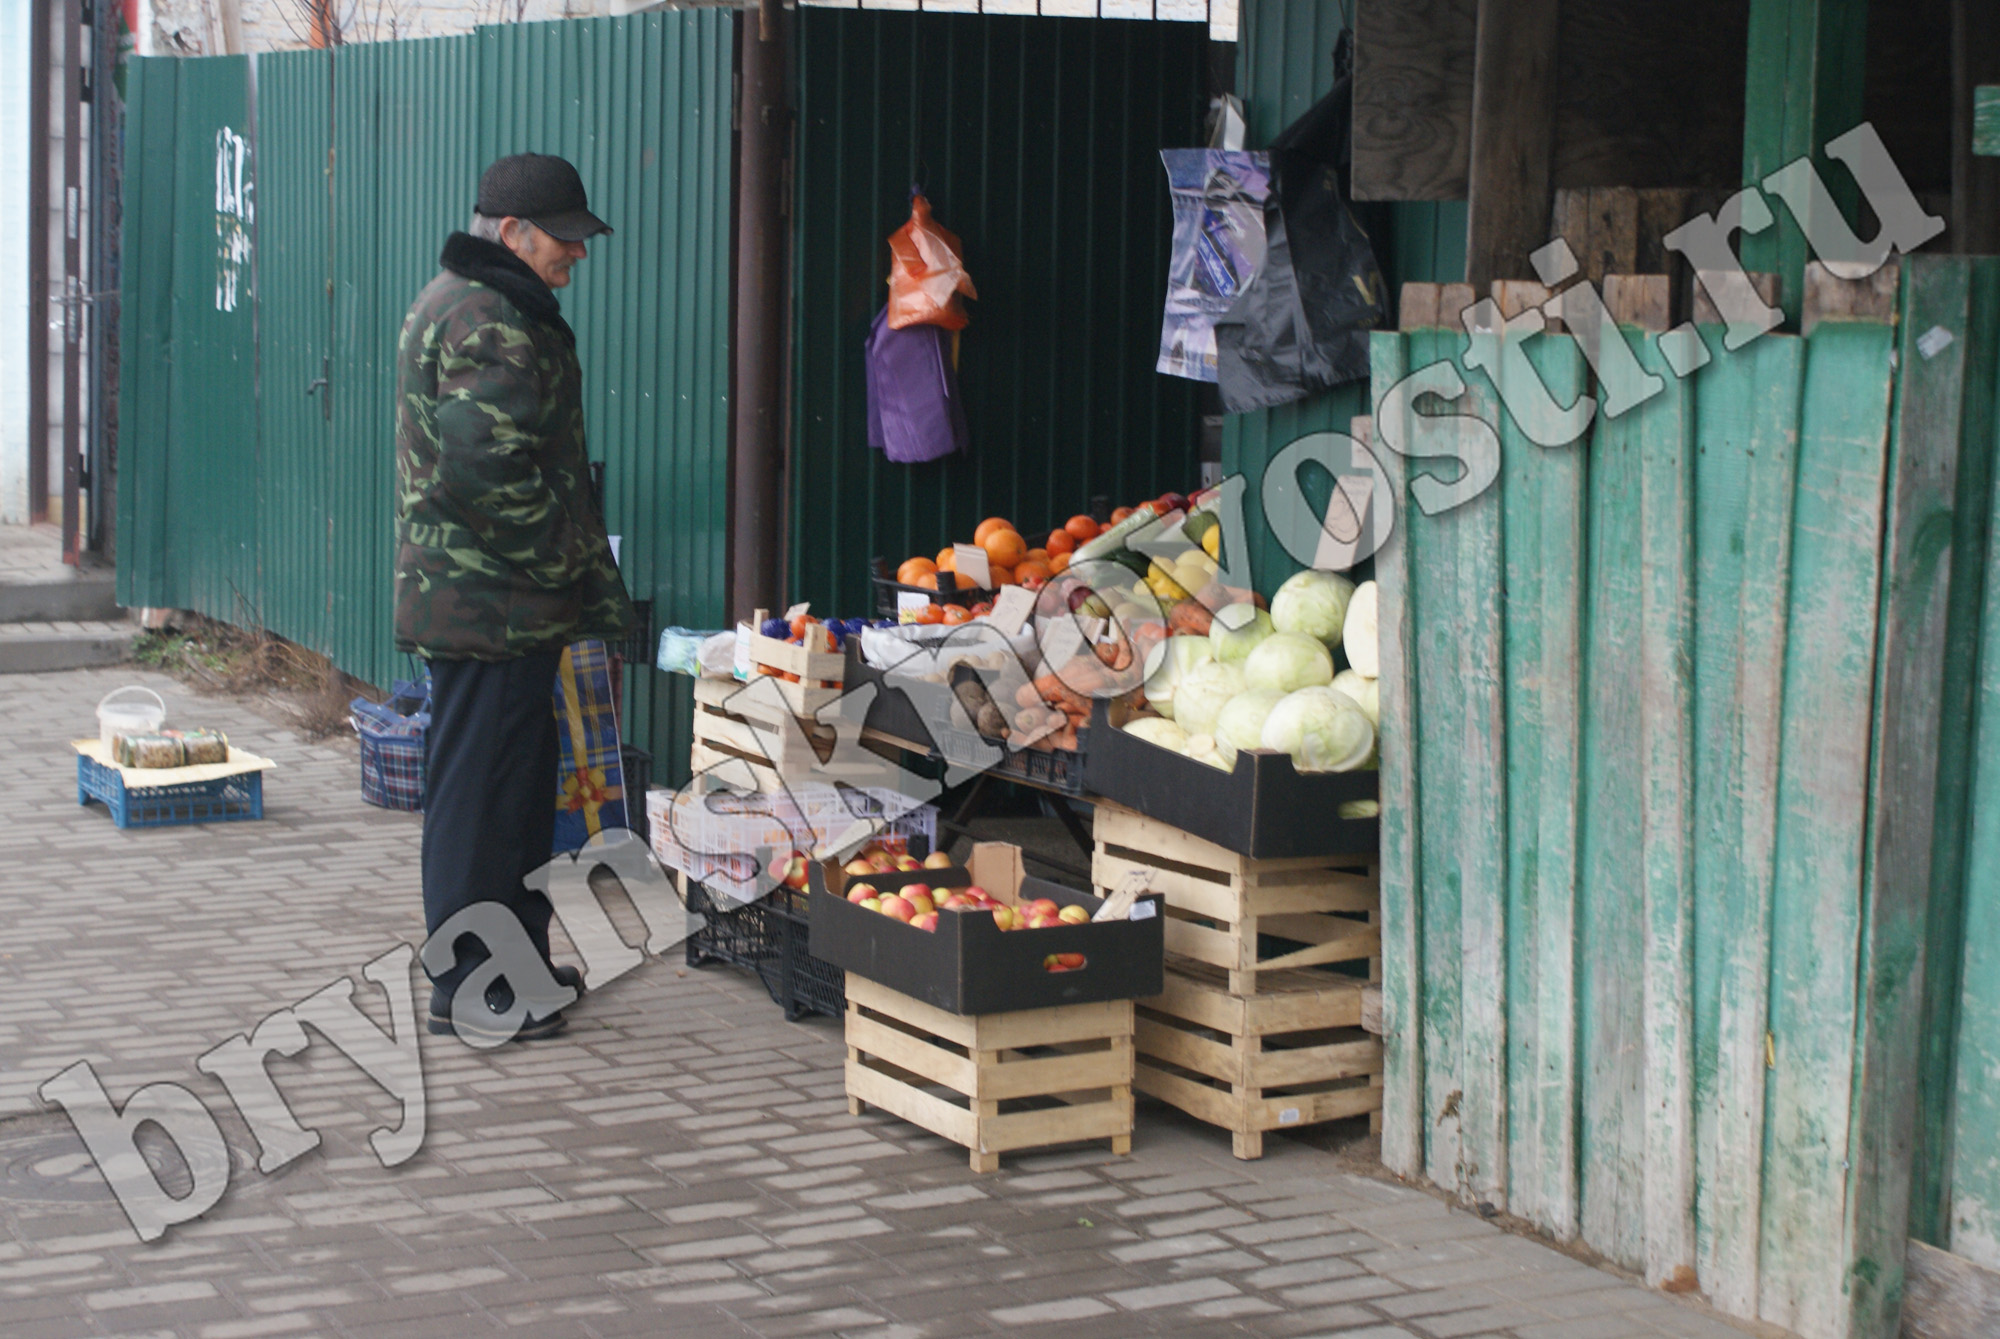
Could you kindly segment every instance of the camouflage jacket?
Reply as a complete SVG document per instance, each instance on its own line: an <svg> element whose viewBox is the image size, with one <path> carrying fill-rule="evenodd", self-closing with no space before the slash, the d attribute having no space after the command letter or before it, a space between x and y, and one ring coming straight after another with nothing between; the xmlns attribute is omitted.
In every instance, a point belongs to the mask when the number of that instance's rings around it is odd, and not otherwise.
<svg viewBox="0 0 2000 1339"><path fill-rule="evenodd" d="M500 660L586 638L612 638L628 633L635 619L591 494L578 363L572 334L549 288L504 247L460 233L449 238L442 257L443 271L419 294L401 330L398 347L395 627L398 648L436 658Z"/></svg>

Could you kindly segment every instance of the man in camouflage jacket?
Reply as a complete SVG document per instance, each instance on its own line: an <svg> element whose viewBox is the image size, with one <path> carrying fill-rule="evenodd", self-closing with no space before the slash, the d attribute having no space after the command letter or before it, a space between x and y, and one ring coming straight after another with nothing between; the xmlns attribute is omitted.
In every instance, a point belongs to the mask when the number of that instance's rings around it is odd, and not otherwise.
<svg viewBox="0 0 2000 1339"><path fill-rule="evenodd" d="M402 328L398 346L396 644L429 660L433 685L422 862L426 918L431 932L476 902L497 902L513 910L546 965L550 904L521 881L549 861L553 841L558 737L551 699L560 653L568 642L625 635L635 620L592 495L574 337L555 297L591 236L612 230L589 211L576 169L558 157L518 155L495 162L482 177L471 231L450 236L441 255L442 272L419 294ZM442 971L433 965L432 1030L529 1037L561 1030L561 1009L515 1011L511 982L476 970L489 955L507 961L505 946L478 941ZM485 985L483 1000L454 1002L454 991L469 976ZM551 967L554 980L575 988L578 973ZM548 991L523 982L523 995L542 999Z"/></svg>

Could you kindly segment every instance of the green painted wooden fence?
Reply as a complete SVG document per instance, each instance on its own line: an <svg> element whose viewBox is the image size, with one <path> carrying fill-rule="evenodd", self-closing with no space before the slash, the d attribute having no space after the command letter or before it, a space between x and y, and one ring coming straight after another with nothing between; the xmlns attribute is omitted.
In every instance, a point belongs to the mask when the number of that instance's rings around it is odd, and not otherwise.
<svg viewBox="0 0 2000 1339"><path fill-rule="evenodd" d="M247 58L133 61L124 290L119 592L125 604L182 607L280 633L377 685L409 671L391 637L394 344L405 310L434 272L442 239L468 219L481 164L526 149L571 157L617 235L597 241L561 299L579 342L592 456L607 465L607 516L632 593L654 601L656 623L720 627L725 603L732 61L733 15L707 10L481 29L472 36L271 54ZM242 138L255 220L237 301L219 305L217 147L226 134ZM665 780L686 768L688 693L642 666L629 678L627 736L653 749Z"/></svg>
<svg viewBox="0 0 2000 1339"><path fill-rule="evenodd" d="M1698 1286L1726 1311L1820 1337L1888 1338L1900 1304L1907 1212L1948 1204L1952 1235L1990 1251L2000 1196L2000 876L2000 736L2000 618L1988 555L1998 261L1907 260L1898 322L1830 321L1724 353L1719 330L1615 333L1665 385L1649 402L1555 450L1529 443L1455 329L1375 336L1376 437L1419 432L1423 416L1381 398L1407 374L1443 358L1459 366L1469 390L1451 409L1499 424L1499 481L1470 504L1426 516L1409 485L1432 468L1378 450L1398 489L1398 529L1382 554L1385 1016L1388 1044L1384 1158L1390 1167L1520 1215L1667 1286ZM1588 387L1586 363L1572 336L1535 336L1525 350L1560 403ZM1664 346L1699 337L1712 357L1685 380L1668 371ZM1950 981L1925 1004L1925 958L1955 960ZM1921 1066L1919 1039L1955 1027L1943 1056ZM1986 708L1968 733L1954 699ZM1934 1149L1930 1189L1910 1152Z"/></svg>

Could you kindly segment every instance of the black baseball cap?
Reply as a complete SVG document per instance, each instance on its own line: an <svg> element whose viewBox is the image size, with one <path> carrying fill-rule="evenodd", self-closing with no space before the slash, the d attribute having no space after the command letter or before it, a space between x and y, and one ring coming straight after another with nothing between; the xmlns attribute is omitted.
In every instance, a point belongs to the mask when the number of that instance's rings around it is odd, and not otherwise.
<svg viewBox="0 0 2000 1339"><path fill-rule="evenodd" d="M599 234L611 234L613 229L588 209L585 189L577 169L565 159L550 155L523 153L497 159L481 175L475 210L488 218L514 217L526 219L552 236L565 241L582 241Z"/></svg>

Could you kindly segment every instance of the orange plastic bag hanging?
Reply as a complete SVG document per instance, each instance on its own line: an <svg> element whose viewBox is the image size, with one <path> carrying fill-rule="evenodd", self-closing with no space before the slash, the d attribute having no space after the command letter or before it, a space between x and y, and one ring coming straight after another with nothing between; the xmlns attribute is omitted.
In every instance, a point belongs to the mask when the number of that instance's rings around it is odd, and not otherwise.
<svg viewBox="0 0 2000 1339"><path fill-rule="evenodd" d="M893 257L886 325L895 330L918 324L932 324L957 332L970 323L959 296L977 298L976 290L964 267L960 239L933 219L929 202L923 194L913 194L910 220L888 238Z"/></svg>

